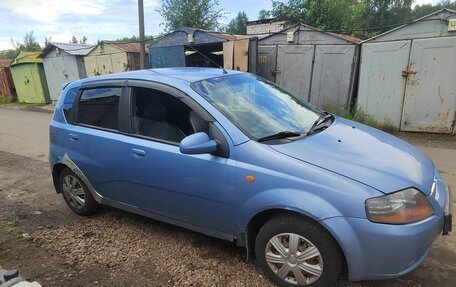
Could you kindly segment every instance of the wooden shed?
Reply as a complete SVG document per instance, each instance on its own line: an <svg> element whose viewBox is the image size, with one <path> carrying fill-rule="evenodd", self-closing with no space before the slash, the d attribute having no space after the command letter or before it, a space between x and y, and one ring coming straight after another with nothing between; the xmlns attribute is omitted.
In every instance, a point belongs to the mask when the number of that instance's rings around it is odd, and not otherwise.
<svg viewBox="0 0 456 287"><path fill-rule="evenodd" d="M10 65L13 60L9 59L0 59L0 102L11 102L16 100L16 93L10 69Z"/></svg>
<svg viewBox="0 0 456 287"><path fill-rule="evenodd" d="M150 63L152 68L175 67L214 67L221 66L227 69L246 71L256 74L257 37L251 37L243 35L235 35L198 29L185 27L176 30L156 40L148 46ZM196 52L196 48L200 53Z"/></svg>
<svg viewBox="0 0 456 287"><path fill-rule="evenodd" d="M64 83L73 81L87 77L84 61L84 56L88 54L92 50L95 45L51 42L44 48L39 57L43 59L44 68L51 99L54 101L58 100L61 88Z"/></svg>
<svg viewBox="0 0 456 287"><path fill-rule="evenodd" d="M25 52L21 51L13 61L10 67L17 94L18 101L22 103L41 103L43 104L51 102L48 89L42 60L38 56L41 52Z"/></svg>
<svg viewBox="0 0 456 287"><path fill-rule="evenodd" d="M358 43L362 40L350 36L322 31L306 24L298 24L258 40L258 67L259 75L280 85L305 100L319 107L334 111L344 109L349 109L354 97L356 84L359 49Z"/></svg>
<svg viewBox="0 0 456 287"><path fill-rule="evenodd" d="M103 41L92 49L84 58L86 72L88 77L122 72L140 69L140 42L131 43L127 43L111 41ZM146 67L149 65L146 62Z"/></svg>

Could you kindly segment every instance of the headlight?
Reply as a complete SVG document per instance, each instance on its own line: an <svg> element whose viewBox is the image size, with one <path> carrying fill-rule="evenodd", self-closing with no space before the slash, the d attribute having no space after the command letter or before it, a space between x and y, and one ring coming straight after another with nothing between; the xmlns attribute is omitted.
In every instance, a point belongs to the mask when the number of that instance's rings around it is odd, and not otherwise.
<svg viewBox="0 0 456 287"><path fill-rule="evenodd" d="M392 224L404 224L416 222L424 219L432 215L433 211L432 207L424 195L420 191L410 188L395 193L375 198L371 198L366 201L366 211L368 219L373 222Z"/></svg>

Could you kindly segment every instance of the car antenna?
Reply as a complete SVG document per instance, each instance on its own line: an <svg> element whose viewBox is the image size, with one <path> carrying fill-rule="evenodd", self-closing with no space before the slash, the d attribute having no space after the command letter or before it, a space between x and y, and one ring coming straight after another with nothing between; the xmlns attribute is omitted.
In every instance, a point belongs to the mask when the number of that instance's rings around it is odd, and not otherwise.
<svg viewBox="0 0 456 287"><path fill-rule="evenodd" d="M204 54L192 46L186 46L190 48L204 57L208 60L213 64L220 68L220 70L221 68L224 74L228 74L228 73L225 69L225 68L221 66Z"/></svg>

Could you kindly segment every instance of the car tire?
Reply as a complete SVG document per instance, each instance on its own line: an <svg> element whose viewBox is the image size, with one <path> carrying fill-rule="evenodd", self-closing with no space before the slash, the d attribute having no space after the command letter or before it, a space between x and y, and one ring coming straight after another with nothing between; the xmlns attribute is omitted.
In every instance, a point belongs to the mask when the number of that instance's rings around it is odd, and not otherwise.
<svg viewBox="0 0 456 287"><path fill-rule="evenodd" d="M93 214L99 210L99 204L95 200L85 184L76 174L69 169L66 168L61 171L59 178L59 187L65 201L70 208L75 213L79 215L85 216Z"/></svg>
<svg viewBox="0 0 456 287"><path fill-rule="evenodd" d="M258 265L262 270L273 282L282 287L301 286L331 286L335 284L338 279L342 269L343 263L343 259L342 254L338 245L334 238L321 225L303 217L291 215L280 215L271 219L265 223L258 233L255 242L255 251Z"/></svg>

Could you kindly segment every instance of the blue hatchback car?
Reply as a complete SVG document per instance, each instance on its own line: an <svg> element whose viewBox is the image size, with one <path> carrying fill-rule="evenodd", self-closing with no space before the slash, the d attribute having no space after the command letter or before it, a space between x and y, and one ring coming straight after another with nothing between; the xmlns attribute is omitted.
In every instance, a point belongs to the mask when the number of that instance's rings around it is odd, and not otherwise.
<svg viewBox="0 0 456 287"><path fill-rule="evenodd" d="M274 84L247 73L207 68L175 68L137 71L79 80L69 84L63 89L50 126L50 162L55 187L76 214L91 215L101 204L111 206L227 240L246 247L248 254L255 255L259 267L279 286L328 286L334 284L342 272L346 272L350 280L383 279L398 277L414 269L423 261L436 237L451 231L450 189L443 182L432 161L408 143L373 128L324 112L297 98Z"/></svg>

